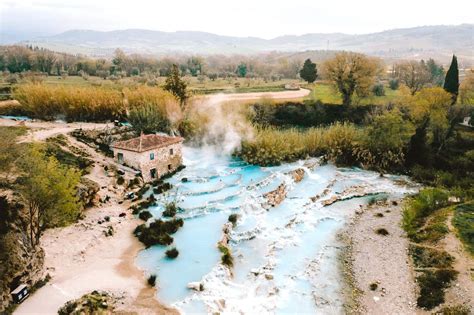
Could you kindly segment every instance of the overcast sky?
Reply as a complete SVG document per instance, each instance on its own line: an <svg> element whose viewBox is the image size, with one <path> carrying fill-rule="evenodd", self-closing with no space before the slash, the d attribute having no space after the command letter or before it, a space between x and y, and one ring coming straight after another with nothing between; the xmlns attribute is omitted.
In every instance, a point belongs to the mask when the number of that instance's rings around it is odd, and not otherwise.
<svg viewBox="0 0 474 315"><path fill-rule="evenodd" d="M356 0L264 0L165 0L38 0L0 0L0 32L15 34L54 34L73 29L114 30L118 29L139 28L166 31L186 30L211 32L223 35L242 36L254 36L268 38L289 34L341 32L354 34L376 32L389 29L427 25L473 23L474 17L474 0L392 0L388 1Z"/></svg>

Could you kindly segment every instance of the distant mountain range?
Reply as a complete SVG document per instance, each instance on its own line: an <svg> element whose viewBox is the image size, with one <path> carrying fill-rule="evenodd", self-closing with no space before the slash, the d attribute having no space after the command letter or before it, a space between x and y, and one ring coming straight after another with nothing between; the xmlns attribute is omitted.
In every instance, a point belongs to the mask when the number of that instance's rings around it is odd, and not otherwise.
<svg viewBox="0 0 474 315"><path fill-rule="evenodd" d="M362 52L386 58L413 58L434 55L447 57L453 53L473 59L474 51L474 24L462 24L454 26L425 26L410 28L389 30L372 34L355 35L336 33L327 34L315 33L297 36L293 35L280 36L269 40L255 37L241 37L223 36L210 33L188 31L166 32L137 29L130 29L104 32L88 30L73 30L52 36L34 38L20 43L48 48L53 50L74 53L102 56L111 55L116 48L120 48L129 53L137 53L155 55L180 54L249 54L273 51L288 52L299 52L311 50L348 50Z"/></svg>

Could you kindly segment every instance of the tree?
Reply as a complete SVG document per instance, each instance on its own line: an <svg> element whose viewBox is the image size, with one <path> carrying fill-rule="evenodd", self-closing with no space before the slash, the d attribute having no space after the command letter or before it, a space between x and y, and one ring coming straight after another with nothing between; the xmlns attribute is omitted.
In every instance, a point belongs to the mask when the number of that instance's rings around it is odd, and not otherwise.
<svg viewBox="0 0 474 315"><path fill-rule="evenodd" d="M395 69L396 75L400 81L406 85L409 89L411 94L412 95L421 90L426 84L430 82L430 73L427 68L424 62L420 62L411 60L413 61L402 62L398 64Z"/></svg>
<svg viewBox="0 0 474 315"><path fill-rule="evenodd" d="M80 172L73 168L61 165L55 157L47 157L42 147L38 145L32 145L19 162L20 169L22 170L23 174L19 181L18 189L27 206L28 228L29 239L33 247L38 245L42 233L46 228L60 226L70 223L77 219L81 210L81 205L77 196L77 186L80 180Z"/></svg>
<svg viewBox="0 0 474 315"><path fill-rule="evenodd" d="M456 103L457 98L459 91L459 72L458 68L457 57L453 55L451 64L446 74L445 82L444 83L444 87L445 91L451 93L452 97L453 104Z"/></svg>
<svg viewBox="0 0 474 315"><path fill-rule="evenodd" d="M139 134L142 132L146 134L158 132L169 132L170 128L170 122L162 108L152 104L143 104L145 105L138 106L131 109L128 116L128 120L132 126L133 129Z"/></svg>
<svg viewBox="0 0 474 315"><path fill-rule="evenodd" d="M370 58L362 54L350 52L337 53L334 58L328 60L323 64L323 68L326 75L335 85L342 96L343 105L347 106L351 105L353 94L357 93L360 97L368 94L375 80L376 76L379 72L381 68L378 60L376 59Z"/></svg>
<svg viewBox="0 0 474 315"><path fill-rule="evenodd" d="M165 83L164 89L170 92L180 101L181 107L184 107L186 101L188 97L187 92L187 83L181 79L179 72L178 66L174 63Z"/></svg>
<svg viewBox="0 0 474 315"><path fill-rule="evenodd" d="M433 88L425 88L408 100L410 115L417 127L417 133L412 140L411 148L415 149L413 141L427 140L427 132L431 130L431 147L440 150L448 138L452 136L452 130L454 123L459 115L456 111L452 112L453 108L451 95L439 87ZM419 160L419 154L412 154L410 157L414 160Z"/></svg>
<svg viewBox="0 0 474 315"><path fill-rule="evenodd" d="M0 127L0 139L2 139L2 145L0 145L0 174L5 175L6 182L8 182L9 176L12 170L13 165L16 160L20 155L20 146L17 142L17 138L22 135L26 134L26 128L22 127L19 128L15 127Z"/></svg>
<svg viewBox="0 0 474 315"><path fill-rule="evenodd" d="M317 72L317 68L316 64L311 61L311 59L307 59L304 63L304 64L302 68L299 73L301 78L308 82L308 83L312 83L316 80L318 76Z"/></svg>
<svg viewBox="0 0 474 315"><path fill-rule="evenodd" d="M431 57L426 63L426 66L430 75L430 83L431 83L436 86L442 86L444 82L445 71L442 65L438 65Z"/></svg>
<svg viewBox="0 0 474 315"><path fill-rule="evenodd" d="M126 69L128 58L124 52L120 49L116 49L114 53L114 57L112 61L113 65L111 68L111 73L114 74L118 71L126 70Z"/></svg>
<svg viewBox="0 0 474 315"><path fill-rule="evenodd" d="M474 104L474 70L466 71L466 75L463 81L460 86L459 92L460 100L461 104L465 104L466 105L470 104ZM474 121L471 122L474 123Z"/></svg>
<svg viewBox="0 0 474 315"><path fill-rule="evenodd" d="M371 117L371 122L366 129L366 134L362 142L364 150L360 150L360 156L365 163L374 167L379 171L382 171L393 167L402 165L404 161L404 150L413 132L413 125L403 117L400 111L395 108L390 111L386 111L378 115Z"/></svg>
<svg viewBox="0 0 474 315"><path fill-rule="evenodd" d="M239 77L246 77L247 73L247 65L244 63L242 63L237 66L236 72Z"/></svg>
<svg viewBox="0 0 474 315"><path fill-rule="evenodd" d="M36 67L39 71L44 72L50 74L57 59L54 53L50 51L46 50L41 50L35 54L35 63Z"/></svg>

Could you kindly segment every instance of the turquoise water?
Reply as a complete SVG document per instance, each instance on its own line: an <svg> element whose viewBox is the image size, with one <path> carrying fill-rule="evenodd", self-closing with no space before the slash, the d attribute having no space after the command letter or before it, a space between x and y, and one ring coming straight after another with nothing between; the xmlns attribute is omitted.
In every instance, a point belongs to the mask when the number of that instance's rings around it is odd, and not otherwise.
<svg viewBox="0 0 474 315"><path fill-rule="evenodd" d="M158 297L164 303L174 306L184 313L210 313L214 312L256 314L311 313L342 313L341 281L337 261L339 245L336 235L358 208L367 202L368 197L355 198L323 207L319 200L312 202L310 198L320 194L322 199L338 196L350 196L350 189L356 188L366 193L375 193L398 197L411 191L409 187L396 185L393 180L399 177L380 177L376 173L348 168L337 168L332 165L317 166L312 169L305 167L305 161L268 168L248 165L228 156L221 156L211 149L185 148L184 155L186 169L168 180L175 187L165 195L157 196L158 206L149 209L155 217L160 218L165 200L176 200L183 211L177 214L185 220L184 226L174 236L174 244L180 253L177 259L171 260L165 258L166 246L156 246L142 251L137 258L137 264L148 273L157 275ZM232 272L220 264L220 254L216 245L222 235L222 228L231 213L239 213L239 220L231 235L230 245L234 259ZM263 194L276 188L283 183L287 186L287 198L278 206L267 210L262 205L265 201ZM305 168L305 178L296 184L287 173L298 168ZM186 288L189 282L201 282L205 291L197 292ZM187 182L180 181L185 177Z"/></svg>

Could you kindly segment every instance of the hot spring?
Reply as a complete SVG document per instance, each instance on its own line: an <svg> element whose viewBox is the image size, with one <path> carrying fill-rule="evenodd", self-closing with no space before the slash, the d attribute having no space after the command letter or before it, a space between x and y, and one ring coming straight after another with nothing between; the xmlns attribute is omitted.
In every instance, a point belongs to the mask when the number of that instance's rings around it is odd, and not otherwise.
<svg viewBox="0 0 474 315"><path fill-rule="evenodd" d="M386 197L398 199L415 190L404 177L387 175L382 177L377 173L354 168L339 168L330 164L322 165L315 159L286 164L276 167L262 167L250 165L226 155L218 155L213 149L184 147L185 169L167 181L173 184L173 190L156 196L158 205L149 209L156 219L161 217L165 202L175 201L182 210L176 215L184 219L184 225L174 236L174 245L180 252L176 259L165 258L166 246L154 246L142 251L137 258L137 265L148 273L157 275L158 299L162 302L177 308L183 313L237 312L250 314L309 313L343 313L342 277L338 259L342 245L336 236L359 207L367 203L369 199ZM223 227L232 213L238 214L239 219L231 234L230 246L234 260L232 272L221 264L221 254L216 245L221 238ZM267 207L264 194L274 190L283 183L286 188L286 198L276 207ZM304 178L298 182L288 173L298 169L304 169ZM204 287L204 291L196 291L186 288L189 282L201 282ZM337 201L329 204L327 200Z"/></svg>

